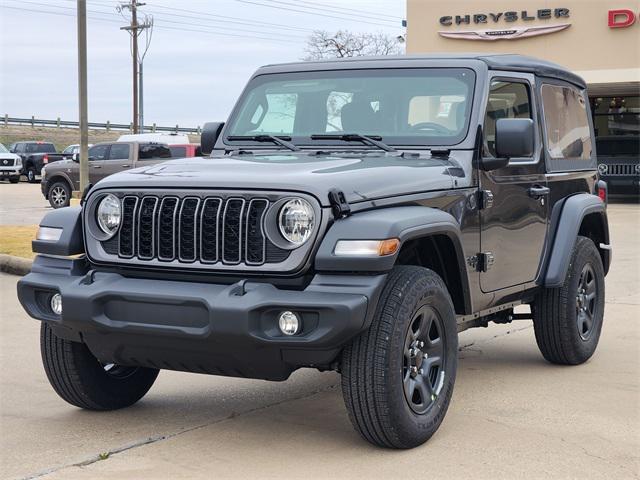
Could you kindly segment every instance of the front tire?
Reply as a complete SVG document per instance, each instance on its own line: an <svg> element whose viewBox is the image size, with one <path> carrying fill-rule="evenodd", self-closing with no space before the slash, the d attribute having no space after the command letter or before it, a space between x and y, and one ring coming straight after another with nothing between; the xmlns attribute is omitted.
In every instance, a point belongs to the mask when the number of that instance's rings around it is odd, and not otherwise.
<svg viewBox="0 0 640 480"><path fill-rule="evenodd" d="M535 335L538 346L545 359L553 364L574 365L585 363L593 354L598 343L603 321L605 296L604 270L599 252L591 239L579 236L576 241L568 271L563 286L556 288L545 288L537 296L532 307Z"/></svg>
<svg viewBox="0 0 640 480"><path fill-rule="evenodd" d="M370 327L346 347L342 355L342 391L351 422L363 438L377 446L402 449L413 448L425 442L436 432L444 418L450 402L456 377L458 343L455 310L443 280L434 271L414 266L397 266L390 273L378 304L375 316Z"/></svg>
<svg viewBox="0 0 640 480"><path fill-rule="evenodd" d="M59 396L72 405L89 410L114 410L132 405L142 398L152 386L159 372L157 369L137 367L125 367L112 364L102 365L91 353L85 344L66 340L56 336L49 325L43 322L41 326L41 351L44 368L50 383Z"/></svg>
<svg viewBox="0 0 640 480"><path fill-rule="evenodd" d="M11 184L16 184L20 181L20 177L18 174L17 176L13 176L9 177L9 180Z"/></svg>

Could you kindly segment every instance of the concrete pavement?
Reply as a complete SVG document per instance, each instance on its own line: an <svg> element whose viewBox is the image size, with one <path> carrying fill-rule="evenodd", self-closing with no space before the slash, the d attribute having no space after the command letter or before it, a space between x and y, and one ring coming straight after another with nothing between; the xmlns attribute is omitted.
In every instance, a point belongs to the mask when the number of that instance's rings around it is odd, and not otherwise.
<svg viewBox="0 0 640 480"><path fill-rule="evenodd" d="M368 445L351 429L341 398L338 374L301 371L282 384L163 371L149 394L136 406L121 411L104 413L85 412L63 403L50 387L40 365L37 322L26 317L15 298L16 277L0 275L0 449L2 478L92 479L227 478L397 478L401 476L437 478L640 478L640 257L637 246L640 235L640 206L632 204L610 206L610 219L614 248L614 264L608 277L605 323L598 351L588 363L575 367L558 367L545 362L538 351L529 321L462 332L459 371L451 407L441 429L426 445L411 451L385 451Z"/></svg>

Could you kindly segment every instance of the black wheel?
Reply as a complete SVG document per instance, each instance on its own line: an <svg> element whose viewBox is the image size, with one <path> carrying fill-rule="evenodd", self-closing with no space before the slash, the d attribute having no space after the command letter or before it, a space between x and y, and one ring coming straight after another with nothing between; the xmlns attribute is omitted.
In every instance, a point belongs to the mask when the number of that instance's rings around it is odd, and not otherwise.
<svg viewBox="0 0 640 480"><path fill-rule="evenodd" d="M20 177L19 175L17 176L13 176L9 177L9 179L10 183L15 184L19 182L20 181Z"/></svg>
<svg viewBox="0 0 640 480"><path fill-rule="evenodd" d="M36 176L37 176L35 168L33 166L29 166L31 167L28 167L25 174L29 183L37 183L37 179Z"/></svg>
<svg viewBox="0 0 640 480"><path fill-rule="evenodd" d="M60 181L53 184L50 188L48 194L48 198L51 206L55 209L69 206L70 202L71 190L69 186L66 182Z"/></svg>
<svg viewBox="0 0 640 480"><path fill-rule="evenodd" d="M451 299L442 279L431 270L412 266L397 266L390 274L380 299L371 327L344 349L342 357L342 391L352 424L363 438L375 445L392 448L413 448L425 442L436 432L444 418L450 402L456 377L458 344L455 312Z"/></svg>
<svg viewBox="0 0 640 480"><path fill-rule="evenodd" d="M45 371L49 381L58 395L67 402L78 407L91 410L114 410L132 405L142 398L152 386L159 372L157 369L119 366L112 364L102 365L83 343L73 342L57 337L47 323L41 325L41 352Z"/></svg>
<svg viewBox="0 0 640 480"><path fill-rule="evenodd" d="M584 363L593 355L598 343L603 321L605 297L604 271L601 258L593 241L588 238L579 236L576 240L568 272L564 283L561 287L544 289L537 297L532 307L536 340L540 350L546 360L552 363L574 365Z"/></svg>

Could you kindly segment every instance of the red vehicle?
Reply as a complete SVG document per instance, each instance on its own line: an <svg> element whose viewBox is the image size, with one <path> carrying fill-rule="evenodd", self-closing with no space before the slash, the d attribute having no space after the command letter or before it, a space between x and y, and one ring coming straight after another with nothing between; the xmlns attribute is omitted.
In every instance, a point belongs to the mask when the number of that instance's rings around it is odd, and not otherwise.
<svg viewBox="0 0 640 480"><path fill-rule="evenodd" d="M200 144L192 143L188 144L181 144L169 145L171 152L172 158L186 158L191 157L202 156L201 148Z"/></svg>

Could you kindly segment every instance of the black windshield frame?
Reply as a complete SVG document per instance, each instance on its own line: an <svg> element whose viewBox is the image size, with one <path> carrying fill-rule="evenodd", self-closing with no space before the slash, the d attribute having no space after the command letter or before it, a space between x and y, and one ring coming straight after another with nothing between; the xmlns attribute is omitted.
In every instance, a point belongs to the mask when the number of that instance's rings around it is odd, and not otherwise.
<svg viewBox="0 0 640 480"><path fill-rule="evenodd" d="M455 135L440 136L414 135L409 136L387 135L381 135L382 142L395 147L423 148L429 148L437 146L444 146L448 147L460 144L468 135L473 109L475 105L478 86L478 74L472 67L457 66L411 67L399 67L380 69L371 68L355 69L311 71L303 71L259 74L252 78L233 110L228 120L221 143L229 148L246 147L258 147L259 142L247 141L232 141L227 138L238 134L233 130L245 105L245 99L253 89L266 83L274 81L319 80L336 78L383 77L396 77L401 76L412 77L449 76L459 74L466 76L468 90L464 112L465 118L463 128ZM331 145L337 145L347 147L354 147L353 142L335 140L313 141L308 135L298 136L294 135L290 137L295 145L308 148L324 148ZM360 131L348 133L371 134L371 132ZM355 148L372 148L361 145Z"/></svg>

